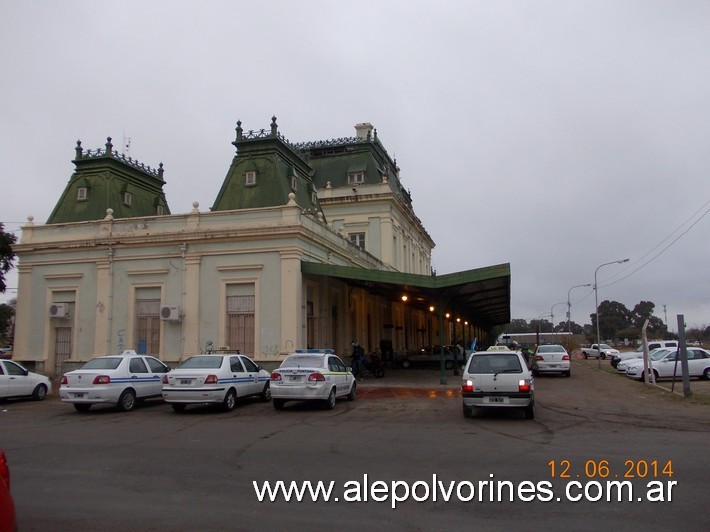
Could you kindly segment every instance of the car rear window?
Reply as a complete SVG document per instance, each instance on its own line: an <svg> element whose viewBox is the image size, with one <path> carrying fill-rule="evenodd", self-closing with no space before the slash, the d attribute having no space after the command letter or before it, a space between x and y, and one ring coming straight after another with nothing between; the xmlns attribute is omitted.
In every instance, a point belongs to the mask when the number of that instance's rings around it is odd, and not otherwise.
<svg viewBox="0 0 710 532"><path fill-rule="evenodd" d="M218 369L222 366L223 357L219 356L195 356L189 358L178 367L181 369Z"/></svg>
<svg viewBox="0 0 710 532"><path fill-rule="evenodd" d="M468 372L474 374L520 373L523 372L519 357L514 354L491 354L489 355L474 355L470 360Z"/></svg>
<svg viewBox="0 0 710 532"><path fill-rule="evenodd" d="M80 369L116 369L119 365L123 359L119 357L105 357L103 358L96 358L89 361Z"/></svg>
<svg viewBox="0 0 710 532"><path fill-rule="evenodd" d="M541 346L538 348L538 352L543 353L566 353L565 349L561 346L555 345L547 345L545 346Z"/></svg>
<svg viewBox="0 0 710 532"><path fill-rule="evenodd" d="M284 368L301 367L311 367L322 368L324 359L322 356L296 355L291 355L282 362L280 367Z"/></svg>

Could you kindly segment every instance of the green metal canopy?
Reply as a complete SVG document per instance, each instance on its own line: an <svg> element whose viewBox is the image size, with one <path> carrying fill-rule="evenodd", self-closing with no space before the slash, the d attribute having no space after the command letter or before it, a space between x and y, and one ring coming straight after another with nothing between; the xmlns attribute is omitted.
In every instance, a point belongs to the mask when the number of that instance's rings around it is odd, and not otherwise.
<svg viewBox="0 0 710 532"><path fill-rule="evenodd" d="M510 264L508 263L443 275L430 276L308 262L301 261L301 270L304 274L337 278L348 284L365 288L370 292L401 301L401 296L406 295L408 304L427 310L431 306L444 307L446 311L486 326L504 325L510 322Z"/></svg>

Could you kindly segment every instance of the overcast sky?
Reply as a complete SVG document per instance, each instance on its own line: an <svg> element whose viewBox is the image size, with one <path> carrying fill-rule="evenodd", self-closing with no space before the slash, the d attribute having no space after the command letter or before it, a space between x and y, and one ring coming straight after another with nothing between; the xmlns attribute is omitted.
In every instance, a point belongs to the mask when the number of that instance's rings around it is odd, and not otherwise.
<svg viewBox="0 0 710 532"><path fill-rule="evenodd" d="M415 211L436 243L432 266L441 274L510 262L512 273L511 312L514 319L549 318L552 306L566 301L571 287L593 282L595 269L603 263L630 258L629 263L602 267L598 272L599 300L618 300L630 309L643 299L656 303L656 314L676 331L677 314L684 314L688 326L710 325L710 1L0 1L0 166L5 230L17 231L30 215L45 223L73 171L74 144L80 138L84 148L102 147L108 135L117 148L130 138L129 155L154 168L164 162L167 200L173 213L189 212L194 201L208 211L222 184L234 152L235 122L240 119L245 129L268 128L272 114L278 117L279 131L293 142L355 136L354 124L372 122L386 148L397 159L403 183L412 193ZM572 320L589 324L595 293L589 287L571 290ZM555 323L565 319L566 304L553 307ZM16 273L8 277L8 286L16 287ZM11 290L0 297L3 302L17 294Z"/></svg>

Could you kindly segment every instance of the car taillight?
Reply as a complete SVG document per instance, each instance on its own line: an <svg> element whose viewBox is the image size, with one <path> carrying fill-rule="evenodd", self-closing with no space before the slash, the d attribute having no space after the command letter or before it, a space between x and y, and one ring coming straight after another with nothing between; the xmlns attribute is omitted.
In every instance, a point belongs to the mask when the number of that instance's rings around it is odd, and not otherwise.
<svg viewBox="0 0 710 532"><path fill-rule="evenodd" d="M68 384L68 380L66 376L67 375L63 375L62 379L61 380L61 384L64 385Z"/></svg>
<svg viewBox="0 0 710 532"><path fill-rule="evenodd" d="M4 451L0 450L0 479L7 487L8 492L10 489L10 473L6 458Z"/></svg>
<svg viewBox="0 0 710 532"><path fill-rule="evenodd" d="M216 375L212 374L207 376L204 382L204 384L217 384L218 382L218 378Z"/></svg>
<svg viewBox="0 0 710 532"><path fill-rule="evenodd" d="M167 374L162 376L162 383L165 384L169 384L168 378Z"/></svg>
<svg viewBox="0 0 710 532"><path fill-rule="evenodd" d="M541 361L539 360L544 360L544 357L540 355L538 355L534 358L536 358L536 360Z"/></svg>
<svg viewBox="0 0 710 532"><path fill-rule="evenodd" d="M317 372L309 375L308 380L311 381L325 381L325 378L321 373Z"/></svg>
<svg viewBox="0 0 710 532"><path fill-rule="evenodd" d="M281 374L277 372L273 372L271 375L270 380L275 381L282 381L282 378Z"/></svg>
<svg viewBox="0 0 710 532"><path fill-rule="evenodd" d="M562 360L570 360L569 355L566 354L562 356Z"/></svg>
<svg viewBox="0 0 710 532"><path fill-rule="evenodd" d="M519 382L519 392L527 392L531 390L531 384L529 379L521 379Z"/></svg>
<svg viewBox="0 0 710 532"><path fill-rule="evenodd" d="M472 392L473 390L473 381L471 380L467 380L462 383L462 392Z"/></svg>
<svg viewBox="0 0 710 532"><path fill-rule="evenodd" d="M106 375L97 375L93 381L93 384L109 384L111 379L110 380L110 376Z"/></svg>

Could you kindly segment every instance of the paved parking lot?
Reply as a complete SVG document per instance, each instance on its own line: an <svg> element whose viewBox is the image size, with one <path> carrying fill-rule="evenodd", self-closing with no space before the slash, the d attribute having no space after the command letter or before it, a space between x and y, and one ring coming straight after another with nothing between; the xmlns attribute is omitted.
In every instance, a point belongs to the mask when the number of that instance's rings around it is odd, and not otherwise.
<svg viewBox="0 0 710 532"><path fill-rule="evenodd" d="M698 530L710 527L705 506L709 469L706 452L710 438L710 407L700 401L689 402L595 368L595 361L573 362L573 376L537 378L536 420L527 422L520 413L486 413L470 420L462 417L457 378L449 373L443 386L437 370L390 371L384 379L362 381L357 402L340 401L332 411L297 403L280 412L259 401L244 401L230 413L194 406L181 415L155 400L125 414L110 408L96 408L83 415L53 397L42 403L12 401L0 405L0 442L10 461L21 530L256 530L266 528L309 529L324 527L351 530L373 527L400 530L500 529L513 527L594 530L603 527L654 530L671 528ZM560 490L563 480L552 476L551 468L568 464L573 479L603 480L586 474L606 459L613 475L624 474L627 461L672 461L673 476L659 479L677 481L672 503L546 501L516 502L405 501L392 508L390 502L258 502L252 482L290 480L334 481L339 487L350 481L414 482L432 480L481 482L492 478L517 482L551 481ZM633 479L636 487L646 483L647 479Z"/></svg>

